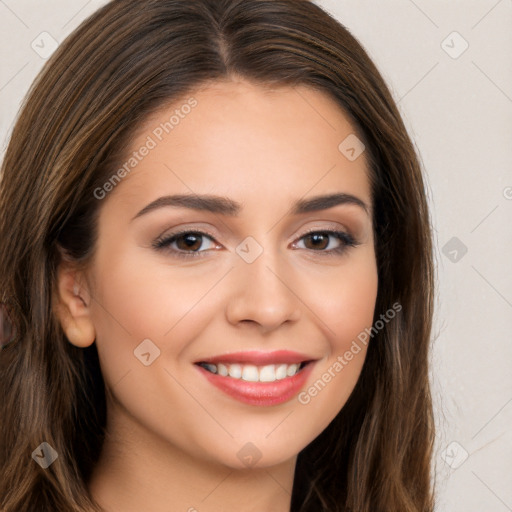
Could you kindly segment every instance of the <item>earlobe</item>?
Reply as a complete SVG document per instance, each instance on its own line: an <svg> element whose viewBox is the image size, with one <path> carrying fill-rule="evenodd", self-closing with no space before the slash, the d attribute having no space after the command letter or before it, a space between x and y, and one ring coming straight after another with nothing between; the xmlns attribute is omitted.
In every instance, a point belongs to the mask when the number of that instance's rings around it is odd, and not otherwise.
<svg viewBox="0 0 512 512"><path fill-rule="evenodd" d="M60 266L57 275L57 284L56 295L54 299L54 311L70 343L76 346L83 348L91 345L95 340L95 331L91 316L90 307L90 297L86 289L79 285L79 273L74 270Z"/></svg>

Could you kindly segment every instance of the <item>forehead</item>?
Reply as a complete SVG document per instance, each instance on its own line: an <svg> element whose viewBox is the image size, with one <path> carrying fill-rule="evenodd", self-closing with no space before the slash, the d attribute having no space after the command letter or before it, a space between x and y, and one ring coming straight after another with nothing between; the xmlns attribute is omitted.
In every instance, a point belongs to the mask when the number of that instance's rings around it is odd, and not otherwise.
<svg viewBox="0 0 512 512"><path fill-rule="evenodd" d="M135 190L147 196L161 192L164 186L184 192L204 193L213 191L248 197L264 194L267 199L302 196L312 189L318 193L341 188L347 193L356 192L370 205L370 190L367 166L364 152L355 159L347 157L346 146L357 144L356 128L338 104L325 93L303 86L286 86L274 87L258 85L243 80L210 83L161 108L144 121L135 131L125 156L125 164L131 159L128 171L114 193L128 195Z"/></svg>

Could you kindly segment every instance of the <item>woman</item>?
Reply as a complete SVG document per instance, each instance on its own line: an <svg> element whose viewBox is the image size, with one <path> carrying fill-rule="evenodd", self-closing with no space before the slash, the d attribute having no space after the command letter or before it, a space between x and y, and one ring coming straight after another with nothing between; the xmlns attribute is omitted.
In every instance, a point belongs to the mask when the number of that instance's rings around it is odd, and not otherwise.
<svg viewBox="0 0 512 512"><path fill-rule="evenodd" d="M56 51L34 83L17 122L4 159L0 187L0 273L5 331L0 359L2 399L0 504L2 511L184 510L367 511L433 511L430 465L434 433L428 374L433 288L430 224L421 170L412 144L384 81L364 50L341 24L307 0L148 0L132 2L113 0L84 22Z"/></svg>

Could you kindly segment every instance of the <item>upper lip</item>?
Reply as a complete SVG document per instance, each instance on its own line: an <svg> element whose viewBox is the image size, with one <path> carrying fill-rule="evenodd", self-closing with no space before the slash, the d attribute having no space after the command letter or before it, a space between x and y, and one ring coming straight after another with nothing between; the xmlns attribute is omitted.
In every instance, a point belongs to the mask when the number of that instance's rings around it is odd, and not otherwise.
<svg viewBox="0 0 512 512"><path fill-rule="evenodd" d="M197 363L209 363L213 364L222 363L232 363L251 364L259 366L273 364L289 364L300 363L314 360L313 357L293 351L286 350L264 351L251 350L253 351L232 352L199 360Z"/></svg>

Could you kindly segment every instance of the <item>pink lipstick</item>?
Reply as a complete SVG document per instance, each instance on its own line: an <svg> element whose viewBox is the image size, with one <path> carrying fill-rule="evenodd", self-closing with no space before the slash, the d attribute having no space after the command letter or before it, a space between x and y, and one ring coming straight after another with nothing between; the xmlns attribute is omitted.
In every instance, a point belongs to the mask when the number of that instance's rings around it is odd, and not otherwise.
<svg viewBox="0 0 512 512"><path fill-rule="evenodd" d="M202 359L195 364L198 370L209 382L228 395L240 401L252 405L267 406L276 405L288 401L296 395L305 384L311 372L315 360L310 356L286 350L269 352L257 351L249 351L233 353Z"/></svg>

